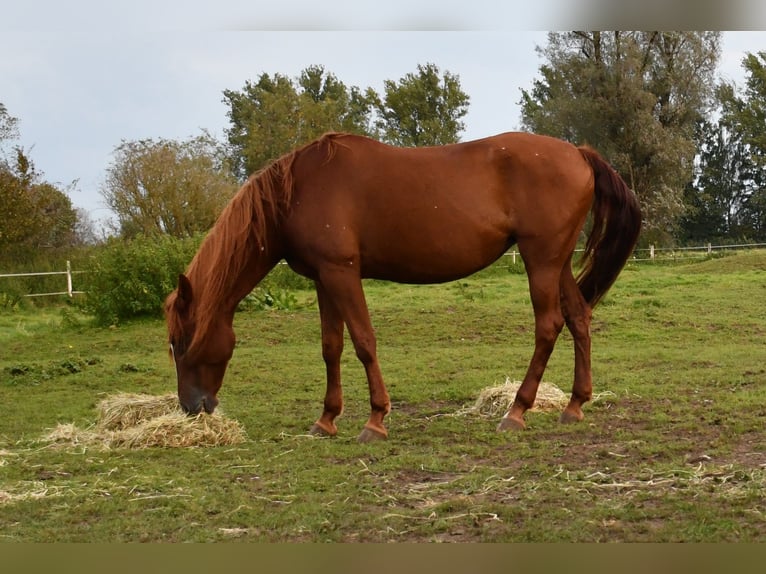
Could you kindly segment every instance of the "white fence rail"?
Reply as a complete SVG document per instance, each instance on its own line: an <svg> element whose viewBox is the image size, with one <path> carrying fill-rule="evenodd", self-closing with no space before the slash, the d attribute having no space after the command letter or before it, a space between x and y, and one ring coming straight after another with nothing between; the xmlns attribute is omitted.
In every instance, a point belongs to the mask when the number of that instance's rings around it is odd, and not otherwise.
<svg viewBox="0 0 766 574"><path fill-rule="evenodd" d="M714 245L710 243L702 246L659 248L651 245L647 248L641 248L635 250L631 261L640 261L675 260L687 259L695 257L705 257L717 252L732 251L752 249L766 248L766 243L735 244L729 245ZM503 255L512 257L512 262L515 264L520 256L518 250L514 248ZM583 251L583 249L575 249L578 253Z"/></svg>
<svg viewBox="0 0 766 574"><path fill-rule="evenodd" d="M85 292L73 290L73 284L72 277L74 273L71 268L71 264L69 260L66 261L66 271L40 272L21 273L11 274L0 274L0 278L25 277L55 275L66 275L66 291L46 293L32 293L24 295L27 297L39 297L44 296L67 295L71 298L76 294L82 294Z"/></svg>
<svg viewBox="0 0 766 574"><path fill-rule="evenodd" d="M708 256L726 251L732 251L763 248L766 248L766 243L737 244L727 245L714 245L709 243L703 246L680 247L666 248L658 248L651 244L649 248L635 250L634 255L634 261L652 261L660 259L665 260L669 259L673 260L684 259L697 256Z"/></svg>
<svg viewBox="0 0 766 574"><path fill-rule="evenodd" d="M766 243L760 243L725 245L714 245L709 243L702 246L663 248L658 248L651 244L649 248L635 249L632 261L678 260L698 256L709 256L716 252L766 248ZM32 293L24 295L28 297L40 297L45 296L68 295L70 298L77 294L84 294L84 291L73 290L73 275L82 271L72 271L71 264L67 259L65 271L19 273L11 274L0 274L0 278L26 277L52 275L66 275L66 291L46 293ZM513 264L520 258L519 252L514 248L503 255L512 257ZM578 248L577 253L583 250Z"/></svg>

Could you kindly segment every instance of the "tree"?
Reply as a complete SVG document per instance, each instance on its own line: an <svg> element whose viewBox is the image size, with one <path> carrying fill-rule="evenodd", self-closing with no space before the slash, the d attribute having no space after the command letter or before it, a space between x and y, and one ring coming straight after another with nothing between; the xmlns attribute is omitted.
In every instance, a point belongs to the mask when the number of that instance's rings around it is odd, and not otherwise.
<svg viewBox="0 0 766 574"><path fill-rule="evenodd" d="M722 106L722 121L740 134L744 142L750 149L754 160L759 167L766 169L766 110L766 50L755 55L749 52L741 62L746 71L746 83L743 94L739 94L735 86L724 81L719 88L718 93Z"/></svg>
<svg viewBox="0 0 766 574"><path fill-rule="evenodd" d="M766 239L766 128L766 52L760 52L756 55L748 52L742 63L746 71L746 82L744 93L740 93L733 84L722 83L718 90L718 94L722 108L721 122L743 142L755 167L752 177L751 189L742 202L741 214L742 224L752 238L760 240Z"/></svg>
<svg viewBox="0 0 766 574"><path fill-rule="evenodd" d="M18 129L17 127L18 119L13 117L8 114L7 109L4 104L0 103L0 144L7 140L15 139L18 135ZM5 161L3 157L0 157L0 161Z"/></svg>
<svg viewBox="0 0 766 574"><path fill-rule="evenodd" d="M541 79L535 80L530 91L522 90L522 124L528 130L560 137L577 144L587 143L600 150L615 166L638 195L644 212L644 239L655 242L671 242L679 218L684 211L683 192L693 177L695 150L694 126L708 111L713 95L713 77L720 50L720 32L595 32L549 33L547 46L541 52L549 62L540 68Z"/></svg>
<svg viewBox="0 0 766 574"><path fill-rule="evenodd" d="M5 159L0 167L0 249L6 250L27 240L34 234L36 226L33 220L34 214L29 190L31 179L28 169L29 163L22 151L18 149L16 161L12 165Z"/></svg>
<svg viewBox="0 0 766 574"><path fill-rule="evenodd" d="M687 187L685 198L687 210L681 220L681 226L684 238L688 241L735 239L751 234L743 227L742 211L750 192L755 169L750 155L739 134L733 133L719 121L714 123L706 120L699 124L699 150L697 176L694 182Z"/></svg>
<svg viewBox="0 0 766 574"><path fill-rule="evenodd" d="M77 215L68 196L55 186L42 180L42 176L36 170L33 163L21 148L15 148L16 156L14 164L5 161L0 167L0 249L7 255L22 252L31 248L67 247L75 244L75 230Z"/></svg>
<svg viewBox="0 0 766 574"><path fill-rule="evenodd" d="M107 172L101 191L107 205L117 216L120 236L133 237L140 234L166 233L179 238L192 236L210 228L220 212L236 190L237 185L230 173L224 150L208 133L185 141L157 140L124 141L115 148L114 159Z"/></svg>
<svg viewBox="0 0 766 574"><path fill-rule="evenodd" d="M77 245L93 245L99 243L102 239L97 230L95 224L88 211L82 208L75 208L76 220L74 231Z"/></svg>
<svg viewBox="0 0 766 574"><path fill-rule="evenodd" d="M11 144L19 137L18 119L11 116L4 105L0 102L0 250L5 258L20 259L41 248L57 248L74 246L82 241L77 231L86 223L79 219L88 215L80 215L73 206L67 192L44 180L42 173L38 172L32 160L20 146Z"/></svg>
<svg viewBox="0 0 766 574"><path fill-rule="evenodd" d="M385 98L373 97L373 102L378 113L376 125L384 141L395 145L406 146L417 146L440 145L457 142L465 126L461 119L468 111L469 97L461 88L458 76L445 72L442 76L437 65L429 64L417 66L417 74L409 73L397 82L390 80L384 82Z"/></svg>
<svg viewBox="0 0 766 574"><path fill-rule="evenodd" d="M460 88L459 78L446 71L442 76L435 65L418 66L418 74L408 74L397 82L386 81L384 98L371 88L348 87L321 66L308 67L294 80L280 74L262 74L256 82L247 82L241 91L224 90L224 101L229 107L230 126L226 132L231 151L232 166L237 177L243 179L284 154L332 130L368 135L396 145L433 145L456 142L464 126L460 119L466 114L469 98Z"/></svg>
<svg viewBox="0 0 766 574"><path fill-rule="evenodd" d="M333 75L326 72L322 66L313 66L304 70L296 81L280 74L262 74L256 82L247 82L241 91L225 90L223 100L229 107L228 115L231 125L226 131L232 154L231 159L233 171L241 181L289 151L312 140L329 131L341 131L364 134L369 134L370 105L365 95L356 87L349 89Z"/></svg>

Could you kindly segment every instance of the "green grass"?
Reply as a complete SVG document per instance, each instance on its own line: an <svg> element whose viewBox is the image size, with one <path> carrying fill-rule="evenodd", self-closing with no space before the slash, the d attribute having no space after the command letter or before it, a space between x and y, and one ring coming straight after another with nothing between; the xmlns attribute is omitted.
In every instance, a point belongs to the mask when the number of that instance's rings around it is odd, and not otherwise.
<svg viewBox="0 0 766 574"><path fill-rule="evenodd" d="M460 408L472 404L481 388L522 377L532 352L533 318L524 275L502 263L462 281L438 286L410 286L368 282L366 290L377 334L380 358L393 403L387 442L360 446L355 440L369 412L366 381L349 343L343 356L345 407L336 439L315 439L305 434L319 414L325 386L315 299L311 292L298 292L296 311L242 311L234 320L239 342L220 395L222 409L245 426L250 440L237 447L100 451L82 447L52 449L37 439L58 423L92 424L98 400L118 391L164 393L175 390L174 371L166 355L165 328L161 321L136 322L114 328L97 328L71 308L6 311L0 314L0 398L5 408L0 423L0 539L7 541L571 541L766 541L766 309L766 251L675 265L630 264L593 317L593 361L595 400L586 406L584 423L563 427L554 413L529 413L524 433L495 433L496 420L453 416ZM563 332L543 379L569 391L573 366L572 340Z"/></svg>

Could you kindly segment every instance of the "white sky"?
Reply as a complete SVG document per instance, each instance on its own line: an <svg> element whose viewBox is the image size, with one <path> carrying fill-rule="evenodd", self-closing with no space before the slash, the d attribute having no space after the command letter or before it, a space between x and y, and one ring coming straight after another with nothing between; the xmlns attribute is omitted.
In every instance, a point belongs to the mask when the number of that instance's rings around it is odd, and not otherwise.
<svg viewBox="0 0 766 574"><path fill-rule="evenodd" d="M427 2L314 0L273 0L257 10L253 1L149 0L27 0L0 7L0 102L20 121L21 143L47 181L66 186L77 180L70 194L74 205L85 209L95 221L109 215L98 192L113 151L120 141L147 138L185 139L206 129L223 140L227 119L221 91L240 88L263 72L295 76L308 65L321 64L348 86L372 87L381 92L384 79L397 80L428 61L459 76L463 90L471 97L463 140L519 128L520 89L529 89L542 61L534 49L546 43L546 32L533 30L587 28L587 19L572 12L577 3L554 0L537 0L519 16L519 2L504 0L435 0ZM745 76L740 64L745 53L766 50L766 31L724 32L720 76L741 84ZM751 27L760 22L747 17L735 27ZM700 26L695 29L720 29Z"/></svg>

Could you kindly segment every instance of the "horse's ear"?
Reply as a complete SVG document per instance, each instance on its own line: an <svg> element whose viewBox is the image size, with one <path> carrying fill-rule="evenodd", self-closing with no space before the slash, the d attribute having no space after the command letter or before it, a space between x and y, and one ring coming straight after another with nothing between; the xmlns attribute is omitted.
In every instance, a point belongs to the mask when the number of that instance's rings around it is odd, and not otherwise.
<svg viewBox="0 0 766 574"><path fill-rule="evenodd" d="M192 287L188 278L183 274L179 274L177 292L177 296L175 302L176 308L179 310L184 310L188 308L192 301Z"/></svg>

